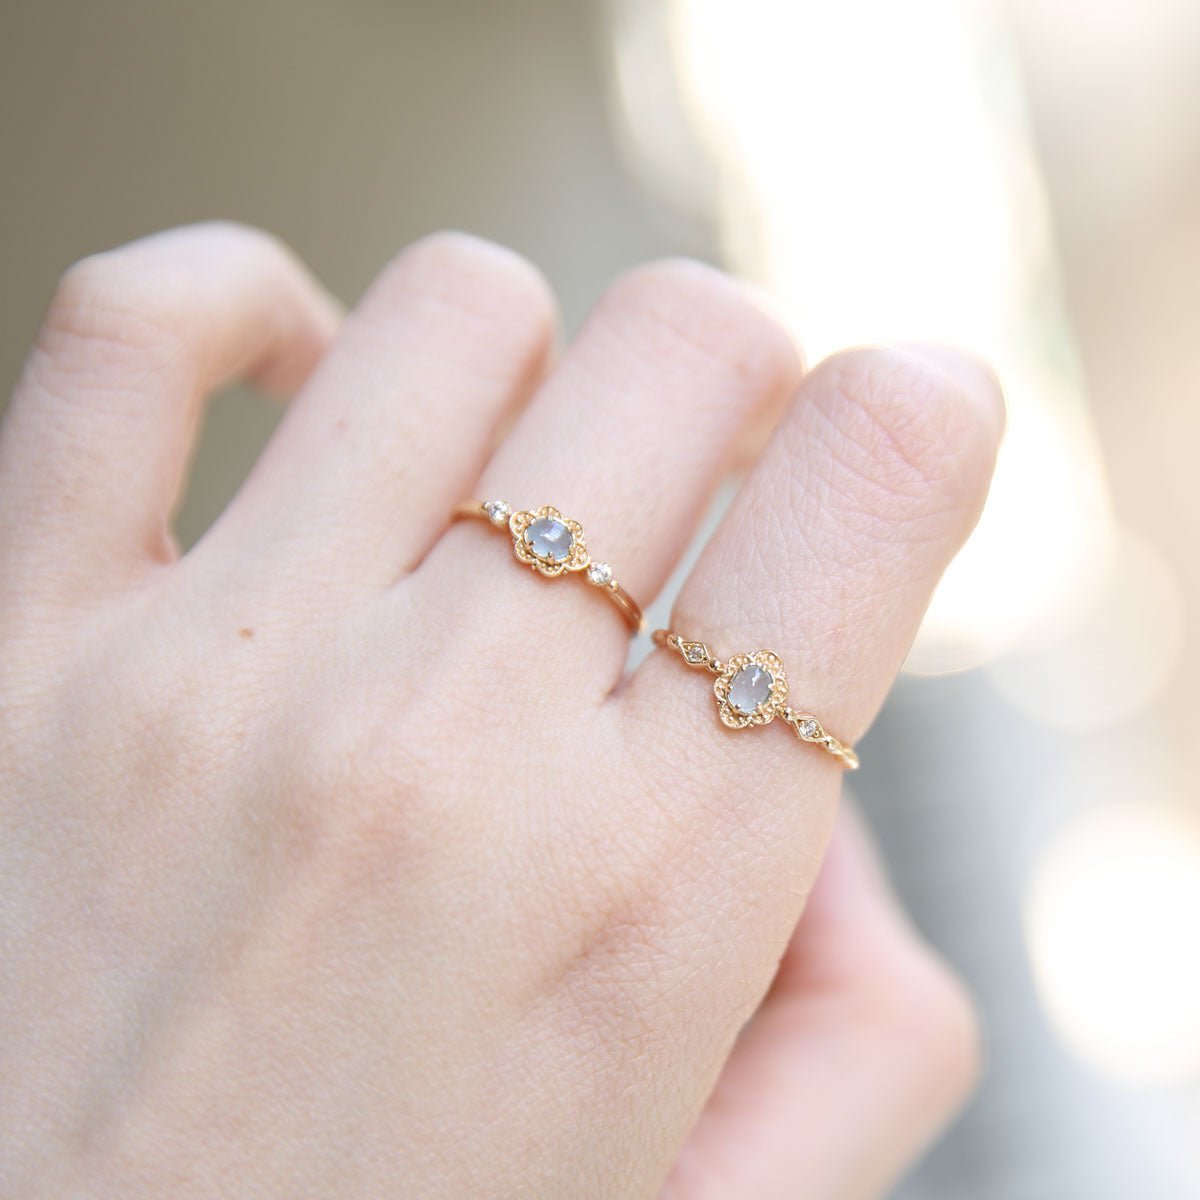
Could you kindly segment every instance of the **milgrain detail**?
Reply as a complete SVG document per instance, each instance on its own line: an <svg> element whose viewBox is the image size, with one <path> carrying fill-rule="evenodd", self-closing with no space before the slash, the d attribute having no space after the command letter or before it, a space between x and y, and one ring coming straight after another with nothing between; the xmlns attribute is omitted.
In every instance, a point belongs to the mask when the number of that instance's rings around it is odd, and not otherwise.
<svg viewBox="0 0 1200 1200"><path fill-rule="evenodd" d="M676 652L688 667L703 669L716 676L713 689L721 722L731 729L743 729L753 725L767 725L779 716L801 741L819 746L850 771L860 766L858 756L853 748L828 732L818 718L787 703L790 689L781 658L771 650L737 654L725 662L714 656L706 643L687 639L672 630L660 629L652 635L656 645Z"/></svg>

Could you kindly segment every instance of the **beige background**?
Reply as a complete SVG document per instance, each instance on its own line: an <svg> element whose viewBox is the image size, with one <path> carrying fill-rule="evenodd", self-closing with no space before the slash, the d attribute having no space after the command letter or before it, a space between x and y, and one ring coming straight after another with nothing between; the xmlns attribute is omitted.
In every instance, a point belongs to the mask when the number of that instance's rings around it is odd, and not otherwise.
<svg viewBox="0 0 1200 1200"><path fill-rule="evenodd" d="M606 281L621 267L665 250L704 250L653 228L649 208L617 163L604 111L603 54L593 40L593 13L581 3L389 3L384 0L208 0L202 5L139 0L104 3L48 1L5 6L0 21L0 140L4 165L3 292L0 296L0 377L12 380L57 275L75 258L158 228L219 215L264 226L289 241L334 292L350 303L387 258L408 241L437 228L463 228L511 245L537 262L556 286L568 325L576 323ZM180 530L186 541L201 531L250 464L275 415L267 407L217 404Z"/></svg>

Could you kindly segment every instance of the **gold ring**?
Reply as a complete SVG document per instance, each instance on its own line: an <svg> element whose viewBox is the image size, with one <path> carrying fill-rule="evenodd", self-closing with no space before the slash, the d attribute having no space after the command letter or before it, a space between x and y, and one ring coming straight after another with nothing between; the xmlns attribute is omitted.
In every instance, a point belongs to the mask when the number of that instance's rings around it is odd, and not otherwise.
<svg viewBox="0 0 1200 1200"><path fill-rule="evenodd" d="M551 578L567 573L584 572L587 582L609 598L635 632L641 631L644 625L642 609L617 582L608 563L591 559L582 527L577 521L564 517L558 509L546 504L534 510L513 511L506 502L499 500L478 501L470 500L459 505L452 514L454 518L477 518L510 533L516 558L544 577Z"/></svg>
<svg viewBox="0 0 1200 1200"><path fill-rule="evenodd" d="M689 667L705 669L717 676L713 688L721 721L728 727L737 729L770 723L776 716L781 717L802 741L819 745L849 770L856 770L860 764L858 755L853 748L827 732L820 721L812 714L788 706L788 683L782 661L775 652L764 650L736 655L725 662L714 657L705 643L686 640L673 631L661 629L652 634L656 645L675 650Z"/></svg>

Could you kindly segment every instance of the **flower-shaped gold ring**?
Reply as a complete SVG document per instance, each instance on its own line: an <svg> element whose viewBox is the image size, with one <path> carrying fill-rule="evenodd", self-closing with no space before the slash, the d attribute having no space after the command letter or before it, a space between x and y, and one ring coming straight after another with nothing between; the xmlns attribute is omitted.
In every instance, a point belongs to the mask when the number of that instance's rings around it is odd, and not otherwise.
<svg viewBox="0 0 1200 1200"><path fill-rule="evenodd" d="M859 758L854 749L828 732L813 714L795 709L788 704L789 686L783 663L779 655L769 650L738 654L725 661L716 658L704 642L686 640L671 630L659 629L652 635L656 645L676 651L689 667L705 669L716 676L713 686L720 720L728 727L735 729L768 724L777 717L786 722L801 741L818 745L851 771L859 767Z"/></svg>
<svg viewBox="0 0 1200 1200"><path fill-rule="evenodd" d="M481 519L497 528L506 530L511 535L515 557L543 577L553 578L570 573L582 573L588 584L601 591L613 602L632 629L637 632L643 628L642 609L616 580L612 569L607 563L591 558L583 529L579 522L565 516L555 507L546 505L530 510L514 510L503 500L470 501L460 504L453 512L455 518L467 517Z"/></svg>

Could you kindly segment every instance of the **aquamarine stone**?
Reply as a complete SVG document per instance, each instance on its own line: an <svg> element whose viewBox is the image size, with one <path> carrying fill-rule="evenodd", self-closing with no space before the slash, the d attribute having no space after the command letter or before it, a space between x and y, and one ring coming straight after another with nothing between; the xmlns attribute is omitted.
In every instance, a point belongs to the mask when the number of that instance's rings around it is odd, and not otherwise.
<svg viewBox="0 0 1200 1200"><path fill-rule="evenodd" d="M769 700L774 682L773 676L757 663L751 663L739 670L733 677L730 683L728 698L730 705L744 715L751 715L762 705Z"/></svg>
<svg viewBox="0 0 1200 1200"><path fill-rule="evenodd" d="M534 555L544 561L557 564L564 562L569 558L574 542L574 536L563 522L550 517L542 517L531 522L524 532L524 540Z"/></svg>

